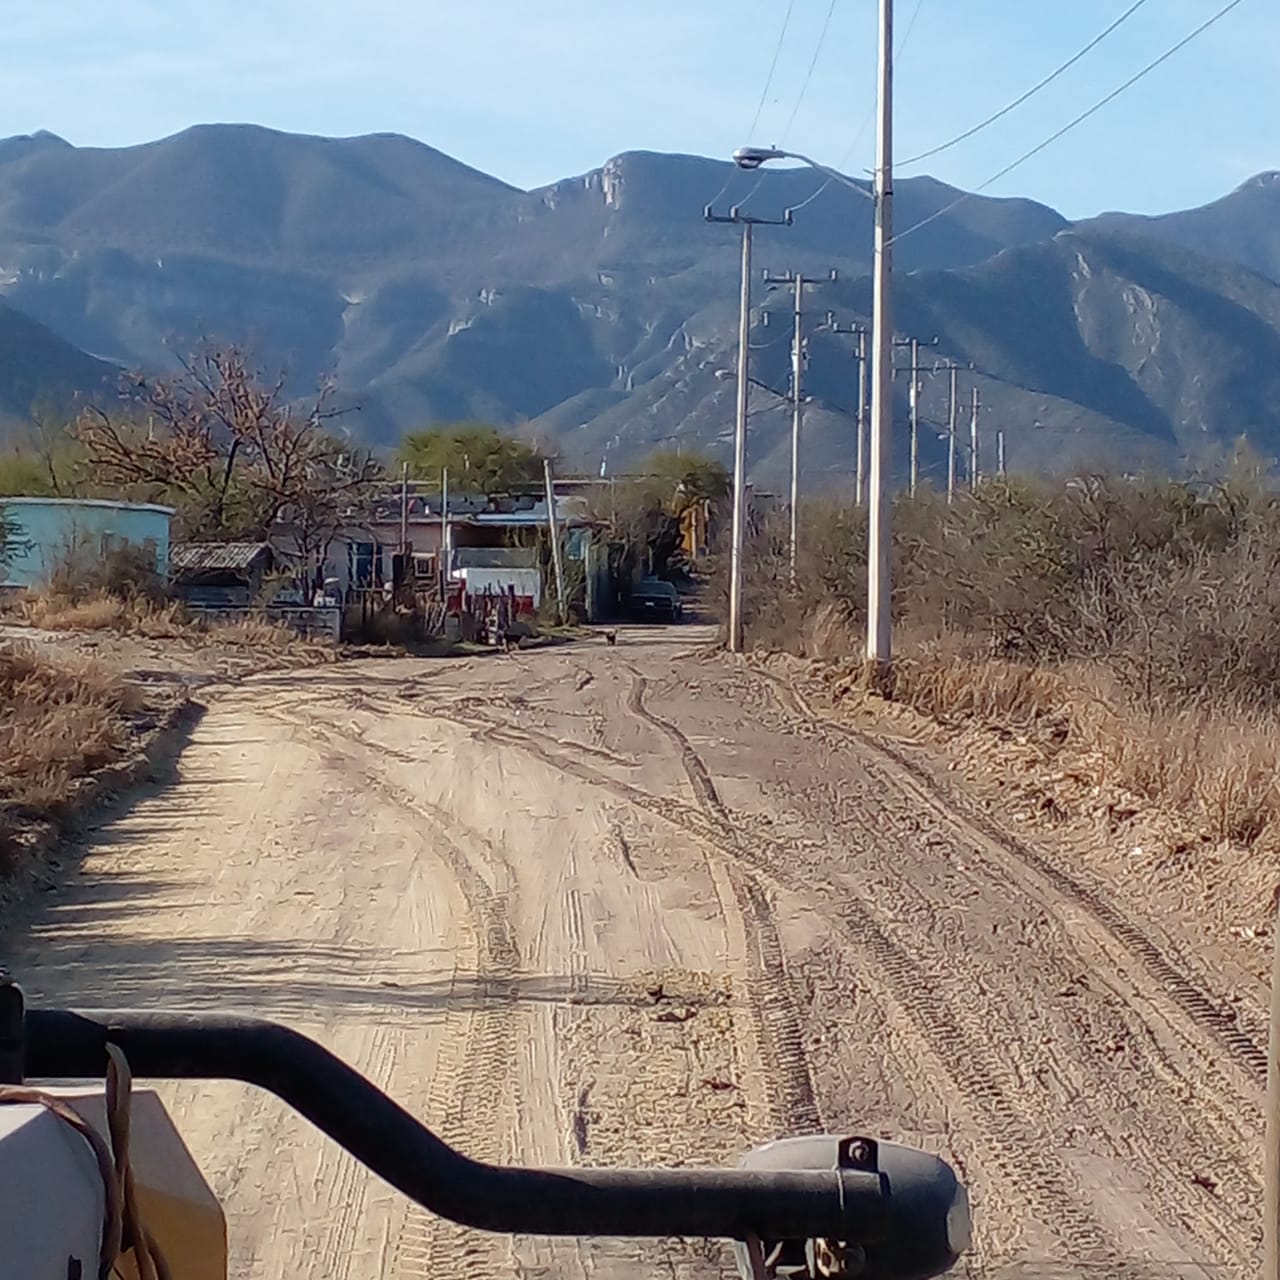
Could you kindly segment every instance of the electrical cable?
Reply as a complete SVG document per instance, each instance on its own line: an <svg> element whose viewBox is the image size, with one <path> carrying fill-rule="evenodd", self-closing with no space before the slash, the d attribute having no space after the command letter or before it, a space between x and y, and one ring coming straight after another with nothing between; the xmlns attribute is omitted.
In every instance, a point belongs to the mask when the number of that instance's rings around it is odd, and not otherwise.
<svg viewBox="0 0 1280 1280"><path fill-rule="evenodd" d="M896 167L904 168L939 154L974 136L1013 111L1058 78L1105 40L1145 4L1148 0L1136 0L1133 4L1116 18L1109 26L1070 58L1013 101L982 121L947 141L899 162Z"/></svg>
<svg viewBox="0 0 1280 1280"><path fill-rule="evenodd" d="M846 151L834 167L841 170L852 156L875 117L877 104L874 99ZM894 64L900 59L915 28L925 0L917 0L911 17L894 53ZM814 192L803 201L791 208L792 214L806 207L821 196L834 180L827 175Z"/></svg>
<svg viewBox="0 0 1280 1280"><path fill-rule="evenodd" d="M817 64L824 46L837 1L830 0L814 52L807 69L799 94L780 138L779 145L784 146L802 105Z"/></svg>
<svg viewBox="0 0 1280 1280"><path fill-rule="evenodd" d="M795 5L795 0L788 0L788 4L774 50L762 92L750 125L747 131L748 139L753 136L768 96ZM708 207L713 206L727 191L738 171L735 165L730 170L724 184L708 204ZM759 179L755 185L740 204L750 199L759 185Z"/></svg>
<svg viewBox="0 0 1280 1280"><path fill-rule="evenodd" d="M1024 153L973 190L963 193L960 197L892 237L891 245L947 214L966 201L979 194L1041 152L1099 111L1149 74L1240 5L1244 0L1231 0L1181 40L1120 85L1034 147Z"/></svg>

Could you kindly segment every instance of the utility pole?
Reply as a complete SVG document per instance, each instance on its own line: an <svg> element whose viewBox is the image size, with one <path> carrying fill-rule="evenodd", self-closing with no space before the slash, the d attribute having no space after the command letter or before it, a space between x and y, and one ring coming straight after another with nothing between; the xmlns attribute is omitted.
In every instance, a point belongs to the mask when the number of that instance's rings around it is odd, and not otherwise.
<svg viewBox="0 0 1280 1280"><path fill-rule="evenodd" d="M888 685L891 669L892 602L891 597L891 502L889 488L892 459L892 252L892 125L893 0L879 0L877 151L874 190L876 204L873 265L873 306L867 628L866 660L870 681L881 689Z"/></svg>
<svg viewBox="0 0 1280 1280"><path fill-rule="evenodd" d="M866 463L867 357L867 330L859 326L857 359L859 366L857 420L856 499L856 506L860 508L864 505L866 498L865 467Z"/></svg>
<svg viewBox="0 0 1280 1280"><path fill-rule="evenodd" d="M442 473L441 529L439 562L440 568L440 589L442 602L447 603L448 595L449 556L448 551L449 532L448 519L448 467L443 467Z"/></svg>
<svg viewBox="0 0 1280 1280"><path fill-rule="evenodd" d="M857 324L843 328L836 322L833 312L828 312L827 330L835 334L848 333L856 336L858 340L854 358L858 361L857 428L855 478L855 505L860 508L864 505L866 497L866 451L867 371L867 344L868 328Z"/></svg>
<svg viewBox="0 0 1280 1280"><path fill-rule="evenodd" d="M566 603L564 595L564 579L561 548L557 524L553 481L550 460L544 458L544 477L548 517L548 529L551 545L557 597L557 620L562 626L566 620Z"/></svg>
<svg viewBox="0 0 1280 1280"><path fill-rule="evenodd" d="M402 556L407 554L409 550L408 541L408 511L409 507L408 490L408 461L402 463L401 488L401 514L400 529L401 543L400 548Z"/></svg>
<svg viewBox="0 0 1280 1280"><path fill-rule="evenodd" d="M909 400L910 456L909 489L910 495L914 498L918 487L919 465L919 420L918 405L921 388L919 377L921 369L919 362L919 340L914 338L908 339L894 339L893 347L909 349L911 354ZM935 336L928 345L936 347L939 339Z"/></svg>
<svg viewBox="0 0 1280 1280"><path fill-rule="evenodd" d="M746 513L745 455L749 381L750 283L753 225L791 225L792 218L789 209L782 219L772 220L745 215L735 205L727 216L714 215L710 205L703 210L706 221L716 223L734 223L742 226L739 332L735 431L729 615L729 650L737 654L743 649L742 598L743 548L745 535Z"/></svg>
<svg viewBox="0 0 1280 1280"><path fill-rule="evenodd" d="M794 285L794 325L792 351L792 413L789 566L789 578L793 589L796 582L799 531L800 447L804 403L802 381L805 356L803 329L803 291L805 286L836 281L839 277L833 268L826 277L806 277L801 273L786 272L778 276L765 271L764 282L771 285L788 283Z"/></svg>
<svg viewBox="0 0 1280 1280"><path fill-rule="evenodd" d="M978 386L974 386L972 390L972 397L970 427L970 471L969 475L971 491L976 491L980 477L979 452L979 426L980 398Z"/></svg>
<svg viewBox="0 0 1280 1280"><path fill-rule="evenodd" d="M909 492L911 497L915 498L918 485L919 459L918 402L919 391L918 372L919 343L914 337L910 342L911 356L909 407L910 417L910 461Z"/></svg>
<svg viewBox="0 0 1280 1280"><path fill-rule="evenodd" d="M957 444L956 434L957 424L957 366L953 360L949 366L948 462L947 485L947 505L953 504L956 480L956 466Z"/></svg>

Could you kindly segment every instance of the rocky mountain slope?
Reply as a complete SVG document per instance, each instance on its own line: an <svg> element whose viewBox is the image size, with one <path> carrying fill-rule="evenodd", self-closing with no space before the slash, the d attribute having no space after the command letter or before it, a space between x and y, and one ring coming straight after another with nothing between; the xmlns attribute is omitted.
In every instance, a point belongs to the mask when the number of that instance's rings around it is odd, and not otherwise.
<svg viewBox="0 0 1280 1280"><path fill-rule="evenodd" d="M688 441L723 449L731 424L738 257L737 229L703 221L708 201L772 217L799 205L792 227L758 229L758 266L841 272L840 283L810 291L815 324L829 306L845 321L865 313L872 203L840 184L825 185L807 168L740 174L721 161L635 152L541 190L523 193L421 144L391 134L349 139L298 137L249 126L205 126L147 145L116 150L76 148L48 134L0 141L0 289L10 303L82 349L118 363L161 367L202 334L250 340L268 365L287 364L300 391L330 369L359 410L353 428L378 443L429 421L468 417L539 430L578 466L622 465L654 444ZM1006 429L1012 463L1043 468L1085 460L1171 463L1202 444L1249 431L1264 449L1280 441L1280 400L1270 394L1280 270L1280 183L1262 176L1207 208L1150 220L1111 215L1077 227L1035 202L971 197L926 177L900 181L895 195L899 231L938 215L897 244L898 331L937 342L930 355L972 362L983 394L983 430ZM809 465L825 476L850 465L855 371L849 339L812 335ZM754 404L752 466L769 482L786 469L786 414L762 391ZM760 312L781 310L757 335L757 373L786 389L787 300L759 290ZM930 422L945 420L940 378L927 378L922 407ZM70 385L101 374L62 363ZM937 432L928 432L926 462L937 465Z"/></svg>

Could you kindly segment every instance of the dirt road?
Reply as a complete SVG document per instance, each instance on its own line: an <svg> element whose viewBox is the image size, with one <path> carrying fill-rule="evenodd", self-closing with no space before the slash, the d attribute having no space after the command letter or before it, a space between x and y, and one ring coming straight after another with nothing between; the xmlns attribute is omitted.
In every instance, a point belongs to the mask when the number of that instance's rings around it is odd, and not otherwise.
<svg viewBox="0 0 1280 1280"><path fill-rule="evenodd" d="M1224 1005L1212 969L1179 945L1174 922L1136 920L1051 850L1011 839L995 815L940 782L909 745L828 722L812 691L699 649L696 628L624 632L619 642L459 662L372 662L257 678L215 700L183 758L180 781L101 830L76 881L6 933L3 960L41 1001L244 1009L288 1022L331 1046L470 1154L530 1163L729 1163L754 1141L820 1127L902 1137L952 1159L971 1185L980 1238L971 1271L1240 1276L1256 1266L1261 1180L1260 996ZM715 1244L499 1240L438 1223L405 1203L270 1098L233 1085L165 1087L181 1129L229 1212L235 1277L729 1276L728 1252Z"/></svg>

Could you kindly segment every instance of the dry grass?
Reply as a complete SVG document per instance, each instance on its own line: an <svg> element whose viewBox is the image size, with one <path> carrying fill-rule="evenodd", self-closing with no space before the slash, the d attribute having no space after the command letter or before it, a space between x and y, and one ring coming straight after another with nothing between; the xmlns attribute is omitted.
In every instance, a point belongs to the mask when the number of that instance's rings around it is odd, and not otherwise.
<svg viewBox="0 0 1280 1280"><path fill-rule="evenodd" d="M1270 710L1229 713L1209 707L1133 707L1111 672L1097 662L1050 667L988 656L963 643L912 645L895 664L894 697L935 722L950 727L974 725L1028 741L1057 776L1068 775L1109 794L1180 816L1211 839L1248 847L1280 843L1280 715ZM858 689L862 673L852 671L833 682L838 695Z"/></svg>
<svg viewBox="0 0 1280 1280"><path fill-rule="evenodd" d="M18 605L23 620L32 626L53 631L108 631L151 639L194 640L275 651L289 650L303 643L291 629L273 622L262 615L251 613L230 621L218 619L208 620L188 611L174 601L155 601L147 597L121 598L104 592L81 598L70 598L54 594L28 596Z"/></svg>
<svg viewBox="0 0 1280 1280"><path fill-rule="evenodd" d="M1138 804L1180 815L1210 837L1248 847L1280 843L1280 498L1254 476L1236 472L1210 485L1092 477L1069 483L993 482L951 504L929 492L894 504L893 584L897 652L892 697L947 726L982 726L1027 740L1083 784L1125 793ZM785 650L835 665L837 692L858 687L866 591L866 526L862 511L818 502L804 509L800 580L789 581L785 528L768 519L753 540L747 565L748 639L756 647Z"/></svg>
<svg viewBox="0 0 1280 1280"><path fill-rule="evenodd" d="M0 648L0 874L10 871L20 843L18 832L30 821L60 823L71 809L80 779L120 759L131 740L129 717L140 709L138 691L102 665L83 660L51 660L25 645Z"/></svg>

